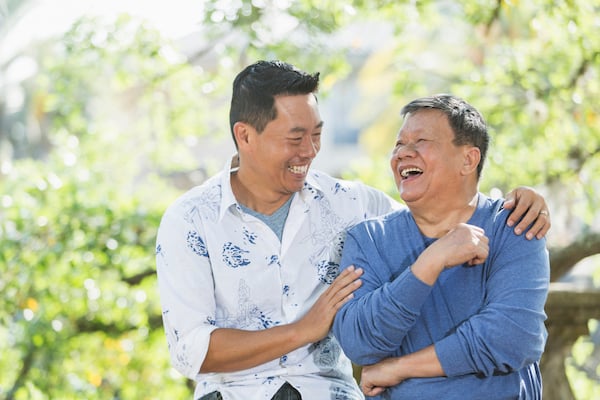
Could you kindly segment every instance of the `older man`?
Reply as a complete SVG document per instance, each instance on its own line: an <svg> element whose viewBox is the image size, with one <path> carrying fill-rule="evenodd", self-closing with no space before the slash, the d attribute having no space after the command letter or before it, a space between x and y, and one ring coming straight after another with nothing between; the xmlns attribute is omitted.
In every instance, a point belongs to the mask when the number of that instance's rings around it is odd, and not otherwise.
<svg viewBox="0 0 600 400"><path fill-rule="evenodd" d="M489 142L486 124L478 111L461 99L447 94L414 100L403 108L404 123L398 135L391 159L391 165L399 192L409 208L363 222L349 231L344 248L341 266L363 270L362 285L336 315L333 330L344 351L357 364L363 365L361 387L366 395L389 399L541 399L541 377L538 364L546 341L544 306L549 284L549 261L544 239L529 241L515 234L506 225L508 211L503 208L503 201L491 199L478 191L478 185Z"/></svg>

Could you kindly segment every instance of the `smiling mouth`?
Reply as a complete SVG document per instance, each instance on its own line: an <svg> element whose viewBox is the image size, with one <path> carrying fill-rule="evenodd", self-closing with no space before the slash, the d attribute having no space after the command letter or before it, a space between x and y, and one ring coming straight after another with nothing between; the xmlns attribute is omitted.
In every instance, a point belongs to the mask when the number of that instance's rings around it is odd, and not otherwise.
<svg viewBox="0 0 600 400"><path fill-rule="evenodd" d="M400 171L400 176L404 179L414 176L420 175L424 172L420 168L412 167L411 168L407 168Z"/></svg>
<svg viewBox="0 0 600 400"><path fill-rule="evenodd" d="M289 166L287 170L295 174L306 174L308 170L309 166L310 165L304 165L300 166Z"/></svg>

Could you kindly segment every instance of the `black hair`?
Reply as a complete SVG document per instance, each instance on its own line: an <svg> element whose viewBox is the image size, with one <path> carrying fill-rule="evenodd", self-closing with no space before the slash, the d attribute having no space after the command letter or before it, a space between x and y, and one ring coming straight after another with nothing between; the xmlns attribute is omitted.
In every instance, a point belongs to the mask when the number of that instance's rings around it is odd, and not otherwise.
<svg viewBox="0 0 600 400"><path fill-rule="evenodd" d="M275 96L282 95L296 95L316 93L319 83L319 73L311 74L300 70L290 64L280 61L266 61L262 60L248 66L237 75L233 83L233 90L230 111L230 130L237 149L237 143L233 131L233 127L236 122L244 122L255 128L260 134L269 122L277 118L277 111L275 105Z"/></svg>

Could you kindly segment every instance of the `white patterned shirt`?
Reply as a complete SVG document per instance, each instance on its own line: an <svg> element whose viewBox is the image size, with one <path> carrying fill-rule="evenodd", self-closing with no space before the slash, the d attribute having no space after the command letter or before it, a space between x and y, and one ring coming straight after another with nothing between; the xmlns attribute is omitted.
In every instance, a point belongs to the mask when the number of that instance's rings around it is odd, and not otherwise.
<svg viewBox="0 0 600 400"><path fill-rule="evenodd" d="M277 359L253 368L231 373L198 373L208 349L211 332L218 328L234 328L248 330L259 330L293 322L301 318L338 274L342 248L346 230L364 219L389 212L400 205L383 193L360 183L339 180L317 171L310 171L303 188L293 197L281 242L267 225L255 217L242 211L231 190L229 165L223 171L178 198L166 211L159 227L156 250L157 273L164 325L173 366L183 375L196 381L195 399L216 390L220 392L225 400L270 399L286 380L297 388L304 399L363 399L362 395L353 378L351 365L331 333L321 341L297 349Z"/></svg>

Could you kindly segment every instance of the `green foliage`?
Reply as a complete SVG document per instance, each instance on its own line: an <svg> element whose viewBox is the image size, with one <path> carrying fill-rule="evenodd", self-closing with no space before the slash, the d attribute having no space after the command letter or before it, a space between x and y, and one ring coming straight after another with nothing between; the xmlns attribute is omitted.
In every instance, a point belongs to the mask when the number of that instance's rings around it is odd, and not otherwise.
<svg viewBox="0 0 600 400"><path fill-rule="evenodd" d="M230 82L215 73L195 68L166 40L155 30L136 19L122 14L114 19L84 18L76 22L63 38L45 51L40 67L41 73L36 76L34 97L40 123L47 132L66 131L80 139L91 136L119 141L121 146L128 147L124 152L132 163L147 163L149 168L167 171L197 168L197 155L192 151L199 137L209 132L216 136L229 134L224 123L216 133L213 120L226 121L226 107L215 108L215 101L209 101L209 96L215 92L223 93ZM101 158L105 157L100 153L92 156ZM179 157L171 157L174 152Z"/></svg>
<svg viewBox="0 0 600 400"><path fill-rule="evenodd" d="M0 183L0 367L0 399L97 399L190 398L187 382L171 370L162 329L154 273L154 237L162 212L177 193L167 178L173 174L197 169L206 152L198 138L206 135L228 138L227 105L232 78L242 66L257 59L283 59L310 71L322 71L321 96L325 97L335 84L354 73L358 76L357 93L361 104L348 115L372 121L362 132L361 143L368 153L368 159L352 161L345 178L358 178L398 197L387 159L401 122L398 113L403 104L415 97L448 91L463 97L484 112L494 138L481 186L484 191L496 187L505 191L517 185L548 185L562 201L578 201L570 212L587 226L597 218L598 190L597 173L600 169L600 41L597 3L584 1L490 2L388 1L244 0L204 2L205 48L200 52L217 58L214 69L195 66L149 25L124 15L114 19L81 19L58 41L45 43L37 50L40 73L28 85L31 109L22 122L48 139L43 154L30 149L23 159L1 168ZM334 38L353 22L366 22L390 25L395 33L363 62L357 62L352 44L343 46ZM598 397L598 386L579 369L591 355L589 342L578 342L567 370L574 388L585 396Z"/></svg>
<svg viewBox="0 0 600 400"><path fill-rule="evenodd" d="M244 0L236 2L206 2L205 6L204 23L211 27L204 32L210 42L218 43L222 65L227 65L232 67L222 67L221 71L232 73L231 77L248 64L261 59L281 59L298 66L307 71L325 71L321 81L325 94L329 84L343 78L350 70L344 48L338 48L329 44L332 34L355 15L351 8L343 2L333 1L326 2L309 0L295 1L254 1ZM323 57L324 52L328 57Z"/></svg>
<svg viewBox="0 0 600 400"><path fill-rule="evenodd" d="M500 2L467 2L462 7L429 7L426 12L418 12L407 5L401 5L396 9L414 17L407 26L397 26L399 38L371 57L378 59L378 71L395 87L386 106L373 119L373 127L365 130L363 140L372 158L386 158L400 124L398 113L402 105L413 98L439 92L450 92L463 97L482 111L490 126L493 140L482 182L483 191L496 187L504 191L521 184L532 185L551 184L570 187L575 194L585 192L588 197L587 206L576 210L582 219L589 221L595 205L600 201L594 178L600 156L600 110L596 100L600 94L600 44L595 17L599 7L583 1L562 3L555 7L543 2L533 4ZM366 71L371 66L368 61L363 67Z"/></svg>
<svg viewBox="0 0 600 400"><path fill-rule="evenodd" d="M600 396L600 387L594 378L599 375L597 363L594 365L593 358L594 352L598 351L589 336L583 336L578 339L574 345L571 354L566 363L566 373L569 378L572 390L576 400L582 400L595 399ZM590 332L597 332L599 324L597 320L591 320L589 324L590 328Z"/></svg>
<svg viewBox="0 0 600 400"><path fill-rule="evenodd" d="M99 168L92 169L85 165L88 148L77 154L78 162L65 165L63 152L58 152L46 162L26 160L17 162L1 182L0 234L1 260L0 289L3 294L0 310L0 352L4 355L0 360L0 393L14 399L45 398L97 399L118 397L126 399L178 397L188 391L181 379L170 374L154 277L154 237L165 203L137 195ZM130 171L123 169L119 172L130 176Z"/></svg>
<svg viewBox="0 0 600 400"><path fill-rule="evenodd" d="M171 370L163 332L154 271L154 240L160 217L177 192L158 175L170 168L195 165L194 160L162 151L167 144L179 140L184 144L171 146L171 150L183 149L186 136L197 135L205 123L205 114L189 107L198 96L193 90L202 86L208 78L196 72L185 62L174 62L161 56L168 46L156 33L123 16L115 24L85 19L78 22L55 48L48 49L35 85L39 116L49 137L47 156L42 160L25 159L3 164L3 174L0 179L0 290L3 295L0 301L0 399L100 399L183 398L192 395L184 379ZM145 119L118 112L120 108L131 109L131 101L136 103L135 111L151 117Z"/></svg>

